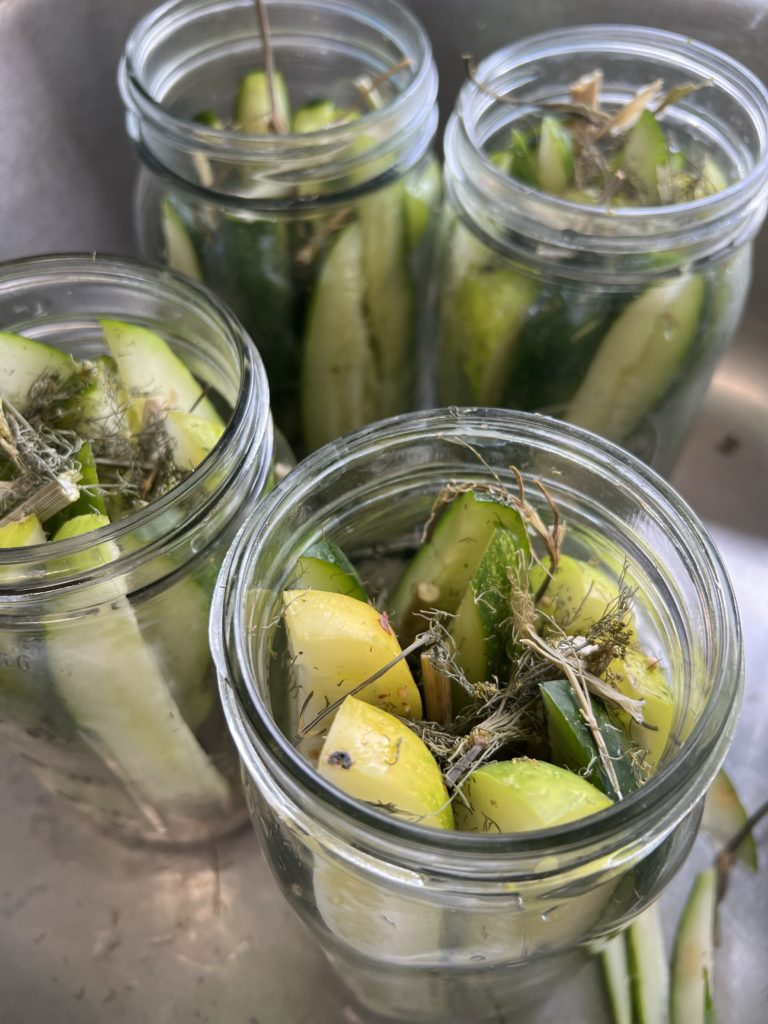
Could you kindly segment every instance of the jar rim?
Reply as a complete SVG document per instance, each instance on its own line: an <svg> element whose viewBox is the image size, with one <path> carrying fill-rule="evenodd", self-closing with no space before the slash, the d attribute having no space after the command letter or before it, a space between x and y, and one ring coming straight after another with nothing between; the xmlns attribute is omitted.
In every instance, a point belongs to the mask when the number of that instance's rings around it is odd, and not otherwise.
<svg viewBox="0 0 768 1024"><path fill-rule="evenodd" d="M768 88L738 60L709 45L669 31L643 26L605 23L554 29L523 38L487 56L477 67L474 77L464 83L446 131L445 149L450 192L455 195L457 188L470 194L469 202L482 195L492 203L494 219L508 215L509 227L516 219L542 243L573 252L585 250L618 255L689 247L692 233L699 241L695 255L707 255L706 242L719 249L733 240L735 245L752 238L763 216L768 185ZM546 83L546 59L563 55L591 57L599 65L600 55L627 56L640 63L644 60L666 61L669 65L689 71L693 80L705 82L738 101L749 116L759 148L746 172L720 192L681 203L652 206L601 207L581 203L540 190L503 172L484 151L485 139L479 129L480 118L497 101L484 92L506 75L535 61L542 82ZM760 206L759 216L745 218L740 214L753 212ZM530 78L521 80L515 87L530 84ZM556 220L557 230L546 228ZM569 240L558 239L564 230Z"/></svg>
<svg viewBox="0 0 768 1024"><path fill-rule="evenodd" d="M501 867L509 872L516 862L553 853L583 863L601 844L610 851L629 846L626 834L620 843L617 838L631 815L637 840L666 820L666 832L699 800L724 757L729 731L737 715L743 668L740 627L732 587L715 545L689 505L654 471L618 447L579 428L538 414L491 409L437 409L426 413L389 419L348 435L308 456L251 514L232 545L220 573L211 614L211 646L218 671L221 698L229 727L247 771L254 777L264 765L268 774L277 773L296 803L312 800L311 817L333 822L340 817L361 842L402 858L408 850L415 864L423 853L439 852L446 872L460 862L463 870L491 873ZM705 710L675 756L636 791L594 816L554 828L515 834L480 834L434 829L403 821L354 800L320 777L284 736L249 673L249 660L244 616L245 600L258 554L285 511L311 499L318 481L333 477L340 463L363 459L374 449L380 455L383 443L400 444L452 431L458 435L470 428L502 431L518 440L551 445L573 457L588 458L590 468L604 474L621 472L623 486L665 523L672 519L686 541L687 562L712 601L721 642L717 649L717 664L708 666L715 681ZM698 748L709 736L710 748L703 759Z"/></svg>
<svg viewBox="0 0 768 1024"><path fill-rule="evenodd" d="M319 7L377 25L388 16L390 23L396 18L406 25L413 54L410 58L413 72L405 87L380 108L365 112L359 120L304 133L253 134L231 129L213 128L174 114L147 89L141 70L141 58L152 45L173 29L174 22L182 18L224 9L254 8L251 0L168 0L163 4L150 11L135 24L128 37L118 71L118 85L127 108L173 138L181 145L211 159L245 162L275 158L299 160L315 156L325 160L324 153L346 143L360 132L362 126L385 128L412 108L429 108L436 101L437 77L429 39L421 23L411 11L394 0L377 0L377 17L375 21L363 3L334 0L301 0L301 7ZM254 39L261 41L254 14ZM273 0L272 6L286 0Z"/></svg>
<svg viewBox="0 0 768 1024"><path fill-rule="evenodd" d="M3 550L3 561L6 567L24 567L28 572L24 579L0 582L0 590L16 596L41 591L41 572L53 557L64 560L99 544L131 538L164 515L214 476L221 454L230 450L247 433L255 449L266 444L270 458L272 448L268 382L260 356L244 329L225 304L205 286L169 268L121 255L71 252L28 256L0 262L0 293L31 281L58 283L70 280L74 288L83 283L109 285L118 273L135 287L148 286L156 292L170 288L179 301L187 301L214 315L237 355L239 380L238 393L222 435L200 465L181 482L156 500L125 517L89 533L57 542L53 554L51 542ZM118 558L101 566L80 570L63 570L43 586L59 589L76 585L83 579L96 583L128 571L130 566L153 552L158 539L154 538L122 552Z"/></svg>

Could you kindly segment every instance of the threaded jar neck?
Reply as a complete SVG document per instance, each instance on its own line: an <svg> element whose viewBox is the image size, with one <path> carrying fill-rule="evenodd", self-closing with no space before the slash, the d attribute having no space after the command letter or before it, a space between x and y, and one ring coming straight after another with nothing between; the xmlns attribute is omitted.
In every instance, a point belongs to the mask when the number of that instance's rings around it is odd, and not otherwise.
<svg viewBox="0 0 768 1024"><path fill-rule="evenodd" d="M664 254L663 270L669 271L707 259L752 239L765 215L768 178L768 93L762 83L740 63L711 47L665 31L634 26L598 25L564 29L533 36L494 53L479 65L474 81L465 82L445 134L446 188L461 218L493 248L529 264L546 266L548 275L588 280L596 275L618 284L629 284L650 271L659 276L658 256ZM728 166L734 183L714 195L684 203L649 207L590 206L545 193L499 170L487 153L488 142L524 119L541 115L540 104L568 102L570 84L598 67L604 75L603 99L616 108L653 80L663 79L665 90L686 83L701 83L701 87L673 103L666 113L669 123L694 132L699 142Z"/></svg>
<svg viewBox="0 0 768 1024"><path fill-rule="evenodd" d="M295 105L326 98L361 113L355 120L306 134L248 134L231 129L216 129L194 122L195 114L216 104L229 112L243 75L264 67L263 49L253 0L171 0L139 21L129 37L119 72L119 84L127 112L127 128L143 161L156 173L173 177L205 194L279 210L287 204L309 205L308 193L354 194L415 165L431 145L437 125L437 73L426 34L417 20L394 0L300 0L274 0L267 5L275 63L285 77ZM372 81L399 67L387 80L387 100L380 109L367 109L353 82L362 75Z"/></svg>

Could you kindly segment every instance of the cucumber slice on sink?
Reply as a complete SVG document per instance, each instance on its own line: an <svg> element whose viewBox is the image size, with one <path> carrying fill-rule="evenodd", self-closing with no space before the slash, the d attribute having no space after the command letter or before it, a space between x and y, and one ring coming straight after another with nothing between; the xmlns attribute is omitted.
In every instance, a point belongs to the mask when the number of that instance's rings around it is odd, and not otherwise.
<svg viewBox="0 0 768 1024"><path fill-rule="evenodd" d="M84 620L63 617L48 626L46 640L48 664L57 690L86 741L118 775L138 800L161 812L194 804L225 803L230 799L229 785L212 764L182 717L158 665L142 635L133 610L119 581L102 582L103 598L97 613ZM89 570L114 560L119 554L113 542L109 541L70 557L73 570ZM69 520L53 539L61 541L90 532L108 524L105 516L89 515Z"/></svg>
<svg viewBox="0 0 768 1024"><path fill-rule="evenodd" d="M718 845L726 845L748 821L748 814L742 803L735 786L725 769L721 768L706 795L701 828L712 837ZM758 859L757 844L751 832L741 844L736 852L736 858L753 871L758 871Z"/></svg>
<svg viewBox="0 0 768 1024"><path fill-rule="evenodd" d="M712 996L717 880L715 868L710 868L697 875L684 908L676 933L672 963L670 993L670 1024L710 1024L714 1019L712 1008Z"/></svg>
<svg viewBox="0 0 768 1024"><path fill-rule="evenodd" d="M638 1024L668 1024L669 996L669 970L666 959L661 918L658 904L651 904L630 923L626 933L631 982L632 999Z"/></svg>
<svg viewBox="0 0 768 1024"><path fill-rule="evenodd" d="M431 608L454 614L496 529L502 527L511 532L519 549L527 557L530 547L527 531L517 510L496 501L481 492L468 491L457 496L441 513L430 538L422 545L404 570L387 602L398 636L406 645L417 632L425 628L425 620L417 614L422 610Z"/></svg>
<svg viewBox="0 0 768 1024"><path fill-rule="evenodd" d="M624 797L637 788L639 781L632 764L628 736L613 718L599 699L591 697L592 710L598 727L602 735L622 793L616 793L602 764L594 738L582 715L578 702L569 683L563 679L539 684L545 711L552 763L577 772L613 799Z"/></svg>
<svg viewBox="0 0 768 1024"><path fill-rule="evenodd" d="M580 386L567 408L565 419L617 442L624 440L663 397L677 377L697 333L705 295L705 282L700 275L683 274L664 283L651 287L630 303L613 323L603 340Z"/></svg>
<svg viewBox="0 0 768 1024"><path fill-rule="evenodd" d="M289 589L314 589L343 594L367 603L368 597L353 565L336 545L324 539L309 547L297 560L295 570L291 577Z"/></svg>
<svg viewBox="0 0 768 1024"><path fill-rule="evenodd" d="M222 428L222 421L209 399L204 396L202 387L164 339L151 330L134 324L107 319L100 321L105 339L116 362L123 385L128 393L131 405L128 416L130 426L137 432L142 428L145 404L150 399L164 410L176 409L187 412L194 410L194 415Z"/></svg>
<svg viewBox="0 0 768 1024"><path fill-rule="evenodd" d="M301 374L301 397L305 448L312 450L348 431L378 418L377 373L365 309L365 284L363 276L363 241L361 226L355 222L340 232L323 262L307 318Z"/></svg>
<svg viewBox="0 0 768 1024"><path fill-rule="evenodd" d="M76 363L70 355L46 344L12 333L0 332L0 400L11 405L23 415L28 407L30 391L35 383L42 378L54 377L63 382L73 374L76 368Z"/></svg>

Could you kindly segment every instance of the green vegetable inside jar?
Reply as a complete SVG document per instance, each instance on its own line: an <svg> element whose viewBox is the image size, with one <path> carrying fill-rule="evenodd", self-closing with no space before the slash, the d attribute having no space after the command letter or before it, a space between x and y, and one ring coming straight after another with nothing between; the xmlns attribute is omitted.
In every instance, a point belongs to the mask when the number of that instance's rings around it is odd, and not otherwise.
<svg viewBox="0 0 768 1024"><path fill-rule="evenodd" d="M437 124L436 72L425 32L409 12L390 0L378 1L373 22L368 3L269 3L267 23L259 21L253 0L167 4L138 22L128 40L119 82L128 113L128 129L144 166L137 184L137 230L142 251L209 285L229 304L254 339L266 367L276 424L300 455L353 428L414 407L420 358L417 340L433 214L440 195L440 173L430 150Z"/></svg>
<svg viewBox="0 0 768 1024"><path fill-rule="evenodd" d="M387 1018L425 1021L494 1020L499 1004L519 1006L576 963L585 944L620 927L652 902L682 863L694 840L702 799L732 737L742 686L741 640L733 598L717 554L690 510L654 472L615 446L553 419L505 410L450 409L397 418L356 433L309 456L257 509L226 560L212 610L212 637L224 710L243 763L247 800L265 852L289 901L313 930L338 973L366 1006Z"/></svg>
<svg viewBox="0 0 768 1024"><path fill-rule="evenodd" d="M735 332L749 287L752 241L764 218L768 175L768 93L753 75L730 57L702 44L666 32L632 26L588 26L550 32L516 43L472 67L445 134L447 203L439 241L437 404L475 404L546 412L584 427L626 447L665 474L670 470L723 350Z"/></svg>
<svg viewBox="0 0 768 1024"><path fill-rule="evenodd" d="M74 805L103 829L127 839L161 843L197 842L231 830L244 819L235 759L218 702L207 631L211 595L219 565L249 505L265 493L273 476L273 442L265 372L243 328L213 296L178 275L107 257L50 256L0 266L0 735L49 790Z"/></svg>

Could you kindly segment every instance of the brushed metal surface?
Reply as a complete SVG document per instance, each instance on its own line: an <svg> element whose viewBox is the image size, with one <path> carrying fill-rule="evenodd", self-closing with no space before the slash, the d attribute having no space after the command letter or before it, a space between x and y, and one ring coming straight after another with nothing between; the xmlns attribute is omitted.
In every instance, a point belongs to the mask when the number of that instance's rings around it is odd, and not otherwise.
<svg viewBox="0 0 768 1024"><path fill-rule="evenodd" d="M0 1024L195 1024L360 1024L364 1019L350 1004L299 921L283 903L249 831L211 849L181 855L125 849L100 836L55 804L5 751L0 753ZM0 0L0 122L3 126L0 201L0 258L65 249L131 251L130 190L135 167L125 135L113 73L129 25L153 3L142 0ZM746 702L728 767L752 808L767 796L764 768L768 745L768 484L768 349L764 341L768 307L768 234L762 234L750 304L739 338L721 364L673 479L712 530L733 577L744 620L747 664ZM441 70L443 108L450 108L462 76L459 54L468 50L480 56L515 37L555 25L597 21L641 22L697 36L732 53L768 80L768 0L678 0L673 4L552 0L524 7L499 0L412 0L430 30ZM768 868L756 878L737 870L723 910L715 979L718 1019L725 1024L760 1024L768 1004ZM609 1019L596 968L590 963L576 980L556 990L535 1017L536 1024L601 1024ZM664 897L665 923L671 929L694 870L712 855L701 838L688 866ZM764 863L768 858L768 821L758 831ZM521 1021L512 1008L499 1022Z"/></svg>

